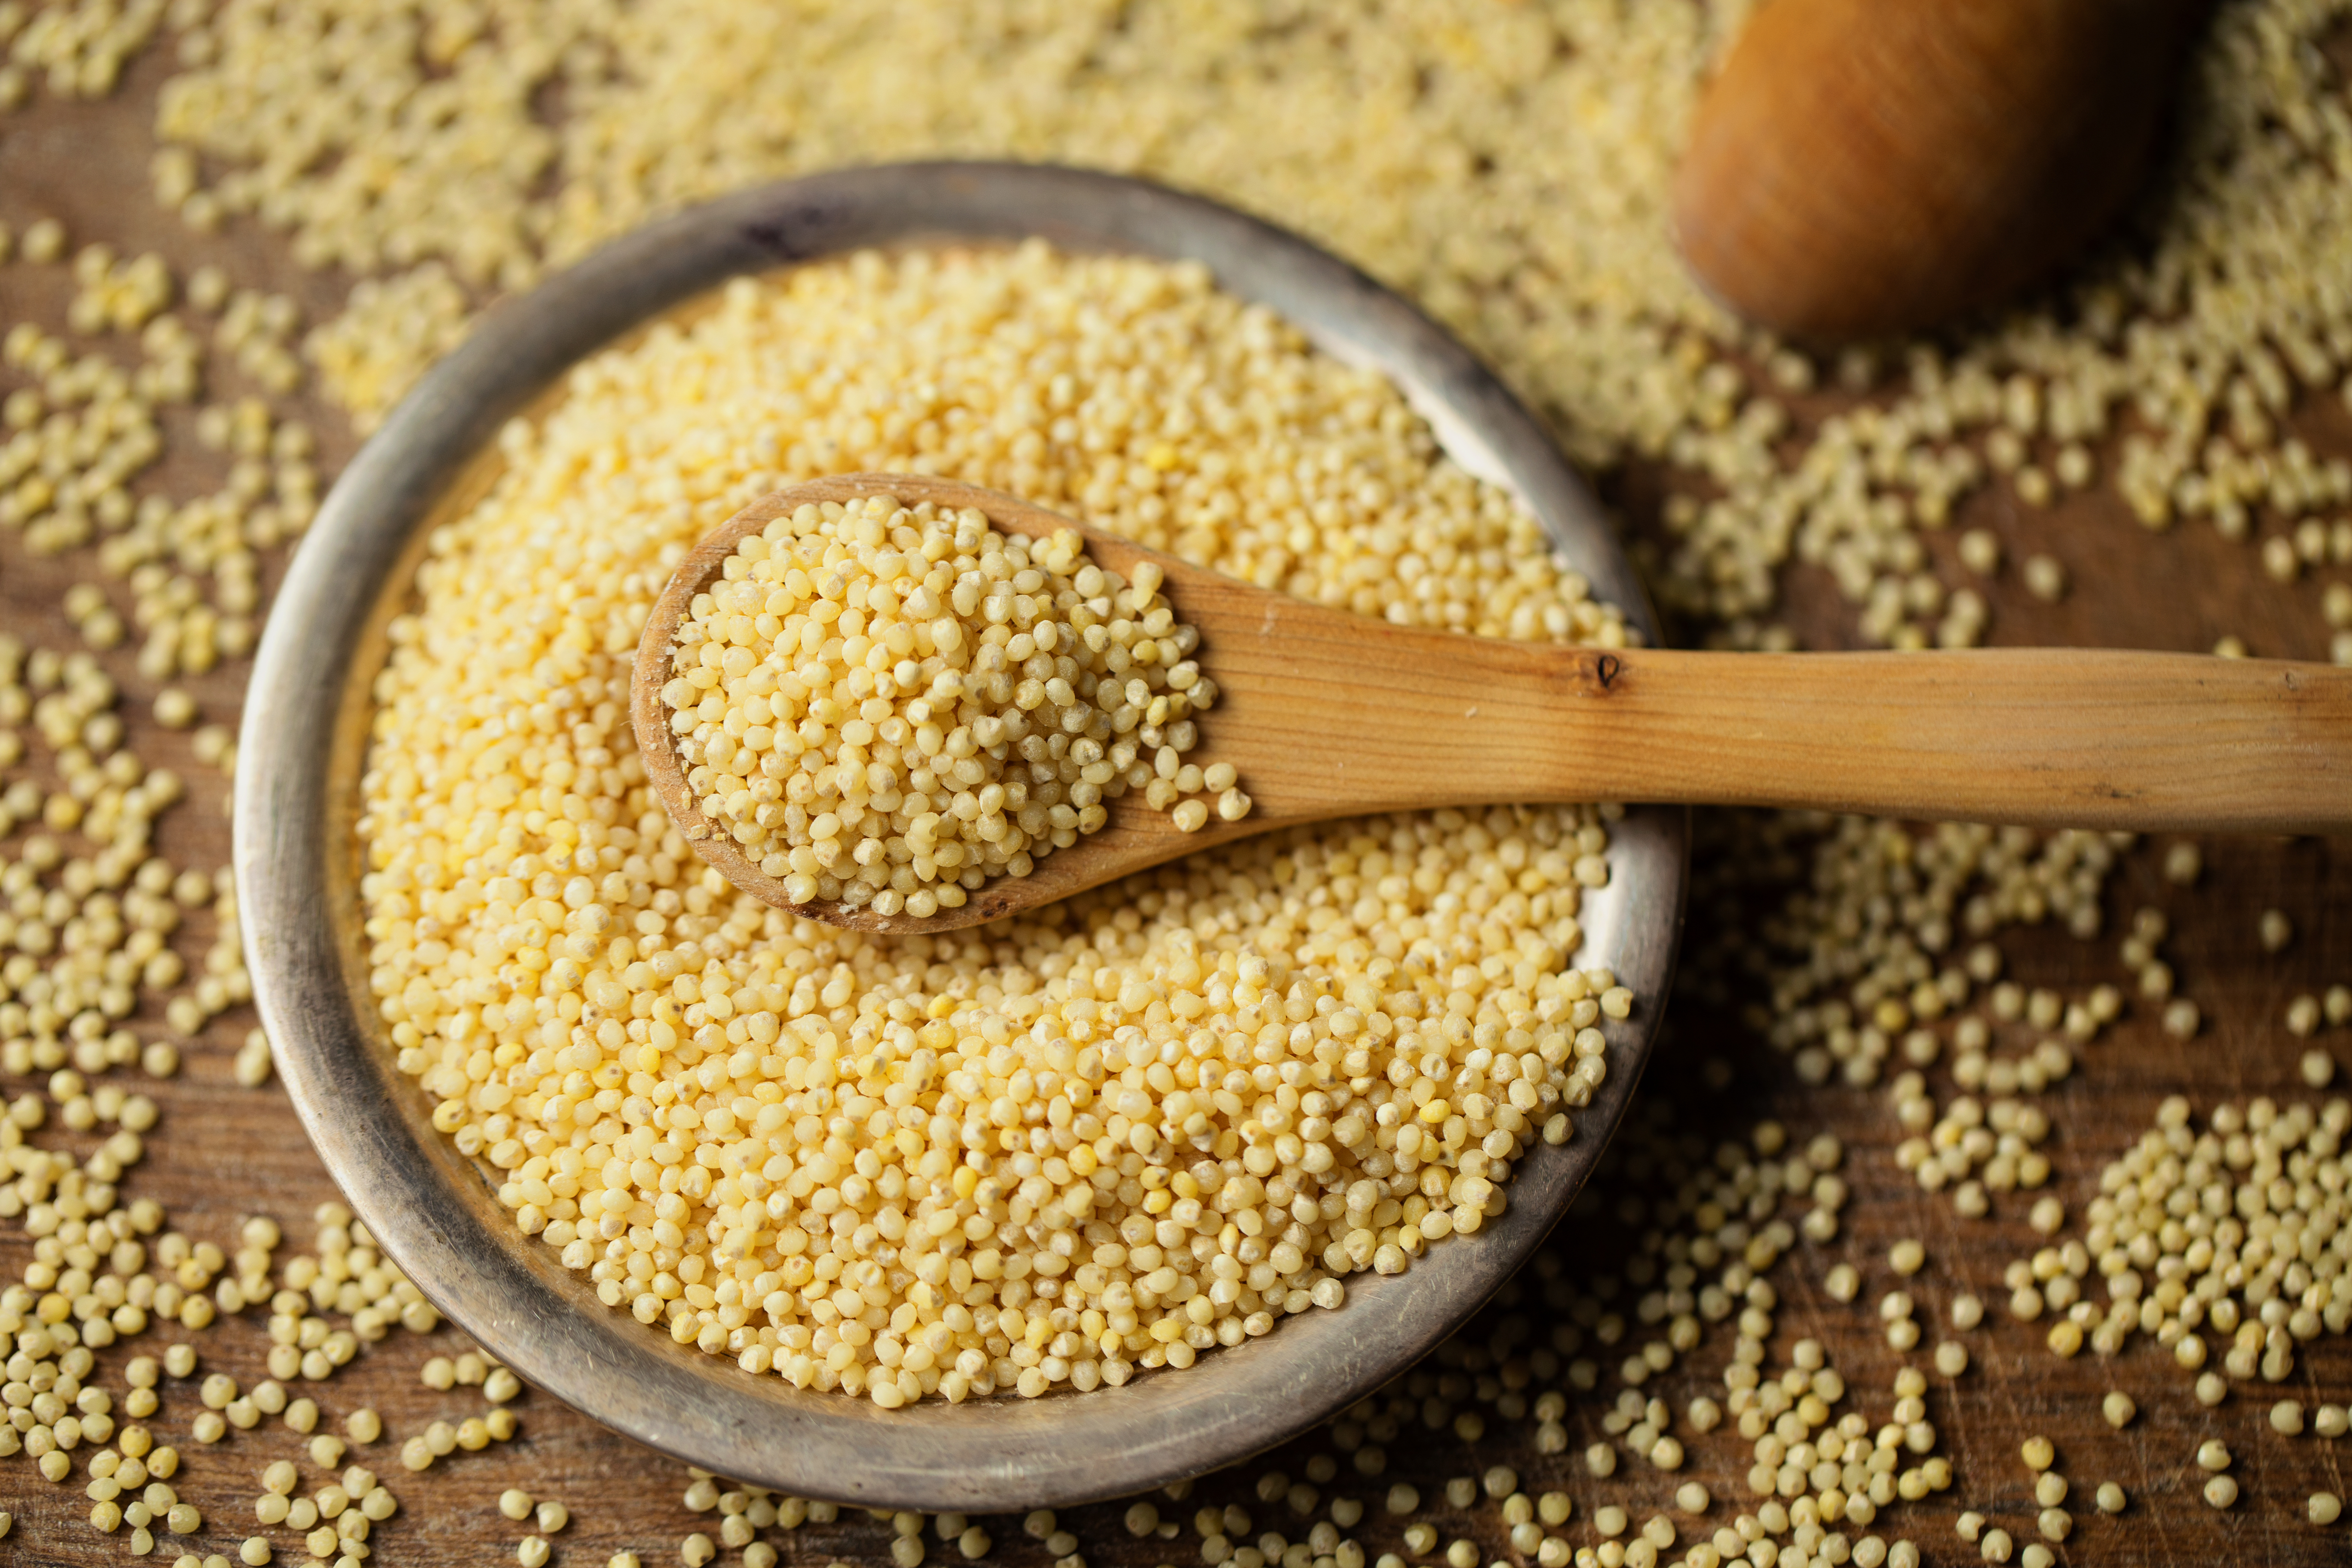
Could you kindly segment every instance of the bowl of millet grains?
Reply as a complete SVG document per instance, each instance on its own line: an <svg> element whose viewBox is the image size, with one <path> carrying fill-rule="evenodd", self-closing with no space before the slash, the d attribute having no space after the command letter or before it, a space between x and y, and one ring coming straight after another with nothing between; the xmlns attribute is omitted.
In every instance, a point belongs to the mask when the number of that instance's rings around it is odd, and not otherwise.
<svg viewBox="0 0 2352 1568"><path fill-rule="evenodd" d="M698 858L650 795L628 723L630 667L647 611L693 542L761 494L831 473L934 473L1006 491L1232 574L1391 621L1496 637L1617 646L1658 637L1643 593L1599 508L1534 416L1443 330L1367 277L1263 221L1140 181L1054 167L935 163L844 171L745 192L646 228L498 310L408 397L342 475L296 557L259 650L235 801L239 886L257 1001L298 1110L368 1229L432 1300L521 1377L648 1445L727 1476L827 1500L969 1512L1066 1504L1187 1478L1276 1444L1370 1393L1461 1324L1540 1242L1595 1165L1654 1043L1681 921L1687 830L1681 810L1608 805L1443 811L1325 824L1213 848L1015 920L900 939L813 923L746 897ZM875 723L811 711L865 766L827 808L862 821L953 809L958 774L881 702ZM894 573L981 572L945 533L875 523L861 595L775 679L892 680L862 632ZM1064 715L1107 792L1147 787L1153 753L1115 696Z"/></svg>

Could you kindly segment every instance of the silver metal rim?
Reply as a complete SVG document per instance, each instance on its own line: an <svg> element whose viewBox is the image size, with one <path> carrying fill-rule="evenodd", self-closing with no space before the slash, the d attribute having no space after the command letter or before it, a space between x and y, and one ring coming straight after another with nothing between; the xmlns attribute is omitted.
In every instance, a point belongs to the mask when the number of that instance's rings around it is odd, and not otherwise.
<svg viewBox="0 0 2352 1568"><path fill-rule="evenodd" d="M234 809L236 879L255 996L291 1100L331 1174L385 1251L439 1310L530 1384L640 1442L730 1478L849 1503L992 1513L1115 1497L1205 1471L1276 1445L1359 1399L1409 1366L1465 1321L1538 1246L1585 1181L1622 1114L1654 1043L1679 934L1686 870L1687 812L1632 809L1613 831L1612 885L1587 899L1580 967L1607 965L1643 999L1633 1020L1610 1026L1612 1074L1564 1146L1534 1148L1511 1181L1507 1211L1472 1237L1449 1239L1401 1277L1355 1276L1343 1309L1287 1319L1271 1334L1117 1389L883 1411L859 1398L807 1393L700 1353L606 1307L545 1247L520 1239L480 1170L430 1128L425 1097L397 1072L368 987L358 910L354 803L384 624L404 601L427 526L478 489L499 426L549 390L570 365L641 323L732 278L869 246L1040 237L1064 248L1199 259L1229 291L1272 307L1348 363L1376 367L1402 388L1459 463L1520 495L1591 583L1654 643L1655 617L1600 509L1534 416L1466 351L1401 298L1297 237L1213 203L1129 178L1042 165L934 163L842 171L742 192L639 231L488 315L467 343L430 373L344 471L293 561L263 637L244 716Z"/></svg>

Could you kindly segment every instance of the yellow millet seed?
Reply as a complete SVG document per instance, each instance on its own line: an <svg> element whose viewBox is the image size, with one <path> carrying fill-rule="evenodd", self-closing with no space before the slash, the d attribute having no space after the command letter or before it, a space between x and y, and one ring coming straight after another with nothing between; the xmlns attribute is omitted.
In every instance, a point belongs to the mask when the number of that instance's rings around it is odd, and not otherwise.
<svg viewBox="0 0 2352 1568"><path fill-rule="evenodd" d="M2256 922L2259 942L2265 952L2274 953L2284 950L2293 940L2294 925L2290 917L2278 909L2269 909L2261 912Z"/></svg>
<svg viewBox="0 0 2352 1568"><path fill-rule="evenodd" d="M67 243L66 232L61 223L50 216L36 220L24 230L20 245L20 253L26 261L41 265L52 264L63 256Z"/></svg>
<svg viewBox="0 0 2352 1568"><path fill-rule="evenodd" d="M2028 592L2037 598L2053 602L2063 596L2067 584L2065 570L2056 559L2045 554L2036 554L2027 558L2022 564L2021 574Z"/></svg>
<svg viewBox="0 0 2352 1568"><path fill-rule="evenodd" d="M1158 593L1160 568L1144 561L1131 582L1089 563L1075 530L1040 540L999 532L983 514L877 496L803 506L743 539L678 625L664 700L686 777L704 814L798 904L822 900L924 918L960 904L992 876L1027 876L1037 859L1104 826L1108 802L1138 788L1156 809L1204 784L1199 767L1183 762L1214 692L1193 657L1199 638Z"/></svg>
<svg viewBox="0 0 2352 1568"><path fill-rule="evenodd" d="M1268 1331L1354 1271L1401 1272L1433 1242L1482 1226L1514 1162L1538 1138L1557 1143L1607 1074L1605 1026L1631 1004L1609 973L1571 970L1582 890L1606 883L1609 812L1589 807L1432 813L1334 825L1220 847L1020 920L941 938L877 939L770 910L697 865L650 795L626 723L630 659L653 599L687 547L761 493L849 460L874 472L918 466L1014 492L1208 566L1399 621L1498 636L1619 646L1623 626L1547 550L1525 510L1444 461L1394 387L1314 353L1288 327L1216 291L1201 269L1022 247L1002 252L865 257L729 286L711 310L577 366L565 402L505 435L506 471L480 504L435 534L414 612L393 622L361 817L375 992L401 1067L434 1099L436 1125L498 1173L499 1198L614 1308L740 1366L881 1404L1107 1384ZM1152 489L1092 487L1086 446L1140 423L1173 435ZM938 390L936 451L866 417L919 383ZM1367 566L1419 541L1452 565L1410 594ZM1062 447L1003 433L1027 407L1066 406L1079 440ZM1346 503L1318 510L1300 489L1328 455L1351 473ZM1052 365L1081 350L1122 405L1078 397ZM1245 439L1213 437L1240 406L1260 407Z"/></svg>

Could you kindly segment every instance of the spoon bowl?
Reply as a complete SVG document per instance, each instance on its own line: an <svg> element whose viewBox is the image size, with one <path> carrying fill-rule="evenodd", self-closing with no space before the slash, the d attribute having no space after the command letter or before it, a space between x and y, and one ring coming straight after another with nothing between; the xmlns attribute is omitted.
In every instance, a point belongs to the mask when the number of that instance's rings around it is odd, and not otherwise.
<svg viewBox="0 0 2352 1568"><path fill-rule="evenodd" d="M1177 829L1168 813L1147 808L1137 794L1108 802L1109 822L1072 847L1044 855L1026 877L998 877L971 894L964 904L930 917L884 913L829 899L798 902L707 813L686 778L687 769L662 692L672 674L677 632L696 597L709 588L743 539L805 504L842 503L886 493L910 506L928 500L944 510L977 509L1001 531L1040 540L1067 528L1081 533L1092 563L1127 575L1147 558L1187 576L1188 603L1237 584L1001 492L930 476L874 474L829 477L788 487L753 501L706 536L677 567L648 616L633 669L631 715L649 786L694 852L740 889L772 905L845 928L899 935L960 929L1076 894L1130 870L1146 868L1181 855L1312 817L1274 816L1262 804L1239 823L1215 821L1189 835ZM1193 760L1213 763L1222 754L1204 747Z"/></svg>

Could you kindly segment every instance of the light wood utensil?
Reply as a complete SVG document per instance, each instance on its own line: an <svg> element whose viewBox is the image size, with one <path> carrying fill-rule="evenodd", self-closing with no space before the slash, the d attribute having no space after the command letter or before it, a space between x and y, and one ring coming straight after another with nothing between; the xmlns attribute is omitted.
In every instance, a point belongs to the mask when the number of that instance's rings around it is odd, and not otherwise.
<svg viewBox="0 0 2352 1568"><path fill-rule="evenodd" d="M1914 330L1996 301L2047 275L2102 230L2139 184L2189 37L2210 6L2205 0L1774 0L1751 16L1696 110L1672 195L1676 241L1701 283L1748 319L1801 339L1843 339Z"/></svg>
<svg viewBox="0 0 2352 1568"><path fill-rule="evenodd" d="M758 500L706 538L678 568L647 619L634 671L633 723L654 791L698 856L761 900L856 929L900 933L952 930L1044 904L1193 850L1281 827L1375 812L1531 802L1647 801L1796 807L1906 817L2105 829L2322 832L2352 826L2352 670L2314 664L2126 651L2057 649L1767 655L1562 647L1395 626L1259 588L1143 548L1006 495L931 477L863 474L814 480ZM877 494L983 511L999 530L1035 537L1077 528L1095 563L1127 575L1144 558L1160 563L1178 617L1201 630L1200 662L1221 689L1190 760L1233 763L1255 805L1248 817L1185 834L1134 793L1111 802L1105 827L1039 859L1030 877L993 879L960 907L925 919L821 902L797 906L702 810L686 782L663 699L679 620L744 536L804 504Z"/></svg>

